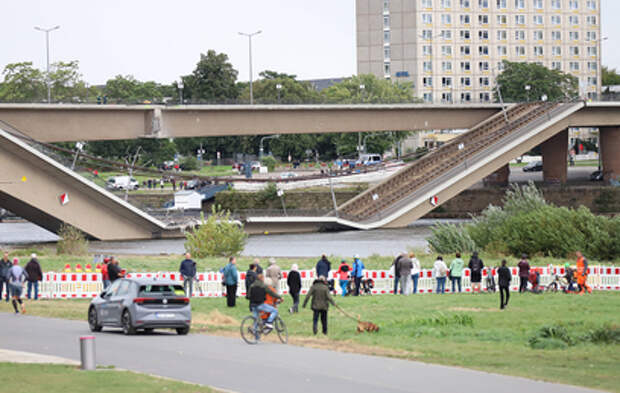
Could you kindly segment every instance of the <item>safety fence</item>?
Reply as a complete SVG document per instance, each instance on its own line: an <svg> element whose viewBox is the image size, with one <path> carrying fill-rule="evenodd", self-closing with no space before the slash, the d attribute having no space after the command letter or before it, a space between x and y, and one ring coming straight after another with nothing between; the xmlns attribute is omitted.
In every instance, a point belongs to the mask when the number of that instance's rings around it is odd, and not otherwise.
<svg viewBox="0 0 620 393"><path fill-rule="evenodd" d="M44 274L40 287L40 297L46 299L76 299L93 298L103 291L103 285L100 273L87 273L49 272ZM588 269L588 283L594 290L620 290L620 267L593 266ZM220 297L225 295L225 287L222 283L222 274L217 272L198 273L193 285L193 297ZM376 295L393 293L394 285L394 278L390 271L384 270L365 270L363 279L372 279L373 287L370 292ZM178 272L149 272L145 273L127 273L126 278L164 280L171 280L182 285L183 279ZM420 272L417 289L419 293L426 294L436 292L437 283L431 270L424 269ZM554 281L556 275L562 276L566 273L564 267L534 267L540 273L540 284L544 287ZM316 277L315 270L304 270L300 272L302 284L301 294L306 294ZM471 276L470 270L465 268L462 279L462 291L466 293L472 293ZM483 291L487 290L487 277L491 274L497 284L497 272L495 268L486 268L482 274L481 286ZM519 280L517 268L511 268L512 280L510 287L512 291L518 290ZM244 283L246 272L240 272L237 296L245 296L245 288ZM287 272L282 272L283 276L279 283L279 291L284 294L288 294L287 277ZM341 294L337 271L331 271L329 279L334 279L334 294ZM448 279L445 288L446 293L451 293L451 286Z"/></svg>

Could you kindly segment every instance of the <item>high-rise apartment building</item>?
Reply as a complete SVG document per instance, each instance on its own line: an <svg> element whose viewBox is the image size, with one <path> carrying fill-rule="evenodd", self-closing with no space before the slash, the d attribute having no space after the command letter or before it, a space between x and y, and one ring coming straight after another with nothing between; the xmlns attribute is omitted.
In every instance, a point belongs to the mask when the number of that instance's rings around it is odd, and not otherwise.
<svg viewBox="0 0 620 393"><path fill-rule="evenodd" d="M600 0L356 0L357 44L358 75L368 73L398 81L413 81L416 95L428 102L464 103L493 101L494 78L501 70L501 60L517 62L534 62L575 75L579 79L580 95L595 99L600 96L601 84L600 53L601 49Z"/></svg>

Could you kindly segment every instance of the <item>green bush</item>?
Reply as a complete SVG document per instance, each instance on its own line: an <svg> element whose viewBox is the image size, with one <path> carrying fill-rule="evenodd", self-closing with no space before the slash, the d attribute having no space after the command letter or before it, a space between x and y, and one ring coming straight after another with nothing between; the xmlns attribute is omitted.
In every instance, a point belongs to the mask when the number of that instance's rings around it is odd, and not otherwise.
<svg viewBox="0 0 620 393"><path fill-rule="evenodd" d="M620 344L620 327L615 325L605 325L605 326L598 328L592 330L586 334L585 339L593 343L598 344Z"/></svg>
<svg viewBox="0 0 620 393"><path fill-rule="evenodd" d="M267 183L263 189L256 193L256 197L259 202L263 204L269 202L269 201L273 201L278 199L277 191L278 191L277 187L275 183Z"/></svg>
<svg viewBox="0 0 620 393"><path fill-rule="evenodd" d="M183 170L189 171L198 170L199 168L199 163L196 157L190 156L183 158L181 164L183 168Z"/></svg>
<svg viewBox="0 0 620 393"><path fill-rule="evenodd" d="M473 319L470 315L464 314L454 314L450 316L440 312L429 317L416 319L415 322L417 325L424 326L448 326L452 325L465 326L472 327L474 323Z"/></svg>
<svg viewBox="0 0 620 393"><path fill-rule="evenodd" d="M269 172L273 172L275 168L277 163L276 159L272 156L265 156L261 159L261 163L262 165L267 167L269 171Z"/></svg>
<svg viewBox="0 0 620 393"><path fill-rule="evenodd" d="M471 252L476 250L476 244L469 235L466 229L462 225L458 225L447 223L440 223L432 227L432 235L427 240L433 252L446 254L458 252Z"/></svg>
<svg viewBox="0 0 620 393"><path fill-rule="evenodd" d="M243 225L231 219L230 212L220 210L213 206L211 215L205 220L204 214L201 214L201 225L191 230L186 233L185 249L196 257L201 258L212 256L234 256L239 255L244 248L247 240L247 234L244 232Z"/></svg>
<svg viewBox="0 0 620 393"><path fill-rule="evenodd" d="M83 232L76 228L68 224L62 223L58 232L60 239L57 244L57 254L62 255L86 255L88 252L88 243Z"/></svg>
<svg viewBox="0 0 620 393"><path fill-rule="evenodd" d="M568 330L563 324L554 324L556 325L543 326L530 337L529 342L530 347L537 349L563 349L575 344L574 339L569 335Z"/></svg>

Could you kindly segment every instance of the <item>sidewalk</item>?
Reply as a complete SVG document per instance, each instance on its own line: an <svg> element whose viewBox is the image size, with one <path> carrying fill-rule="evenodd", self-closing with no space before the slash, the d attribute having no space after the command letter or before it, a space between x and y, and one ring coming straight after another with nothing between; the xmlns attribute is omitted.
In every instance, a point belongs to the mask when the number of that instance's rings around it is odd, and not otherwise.
<svg viewBox="0 0 620 393"><path fill-rule="evenodd" d="M70 359L59 357L34 353L0 349L0 362L19 363L55 364L74 365L78 365L81 363Z"/></svg>

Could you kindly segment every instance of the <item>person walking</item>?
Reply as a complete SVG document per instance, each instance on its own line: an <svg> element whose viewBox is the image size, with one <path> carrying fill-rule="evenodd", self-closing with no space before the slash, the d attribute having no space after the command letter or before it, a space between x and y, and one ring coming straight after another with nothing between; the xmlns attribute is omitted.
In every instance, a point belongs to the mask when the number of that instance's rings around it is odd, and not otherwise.
<svg viewBox="0 0 620 393"><path fill-rule="evenodd" d="M27 277L27 297L29 300L31 299L32 289L34 289L34 300L38 300L39 286L39 281L42 281L42 275L43 273L40 264L37 259L37 254L33 253L30 260L26 265L24 269L26 273Z"/></svg>
<svg viewBox="0 0 620 393"><path fill-rule="evenodd" d="M245 281L246 299L249 299L249 290L254 281L257 279L256 266L257 265L253 263L249 265L249 268L246 273Z"/></svg>
<svg viewBox="0 0 620 393"><path fill-rule="evenodd" d="M506 261L505 259L501 261L501 266L498 270L498 281L500 296L500 309L503 310L507 305L509 300L510 294L510 289L509 289L512 278L510 270L506 265Z"/></svg>
<svg viewBox="0 0 620 393"><path fill-rule="evenodd" d="M588 262L587 260L580 251L576 251L577 260L576 265L577 279L577 283L580 295L582 295L587 291L588 293L592 293L591 287L587 285L588 267Z"/></svg>
<svg viewBox="0 0 620 393"><path fill-rule="evenodd" d="M527 292L527 286L529 275L530 269L530 265L527 259L527 254L522 254L521 259L518 264L520 284L519 287L519 293Z"/></svg>
<svg viewBox="0 0 620 393"><path fill-rule="evenodd" d="M447 273L447 266L443 260L442 256L438 256L433 266L433 275L436 279L437 284L436 293L439 294L445 294L445 285Z"/></svg>
<svg viewBox="0 0 620 393"><path fill-rule="evenodd" d="M11 293L12 300L12 304L16 314L19 314L17 303L21 306L21 314L26 313L25 305L22 302L21 297L23 289L23 284L27 278L27 274L25 272L19 264L18 258L14 258L12 267L9 272L9 285Z"/></svg>
<svg viewBox="0 0 620 393"><path fill-rule="evenodd" d="M418 283L421 271L421 265L419 261L415 256L416 255L412 252L409 253L409 258L412 262L412 268L410 274L412 279L413 287L413 294L417 294Z"/></svg>
<svg viewBox="0 0 620 393"><path fill-rule="evenodd" d="M481 283L482 271L484 267L484 263L478 256L478 252L474 251L468 265L471 273L472 292L476 292L480 293L481 289Z"/></svg>
<svg viewBox="0 0 620 393"><path fill-rule="evenodd" d="M3 289L6 291L5 299L8 304L10 296L9 277L9 272L13 265L9 258L9 252L4 252L2 260L0 260L0 300L1 302Z"/></svg>
<svg viewBox="0 0 620 393"><path fill-rule="evenodd" d="M227 306L230 307L235 307L236 303L236 297L238 282L238 272L236 266L236 259L234 256L230 256L228 264L223 268L223 277L226 288Z"/></svg>
<svg viewBox="0 0 620 393"><path fill-rule="evenodd" d="M327 336L328 330L328 311L330 303L335 306L335 303L330 293L328 285L325 276L321 276L316 280L315 280L308 293L304 301L303 308L305 308L309 300L312 299L311 308L313 311L313 333L315 336L318 332L318 321L320 317L322 328L322 333Z"/></svg>
<svg viewBox="0 0 620 393"><path fill-rule="evenodd" d="M321 258L320 259L317 263L315 268L317 277L323 276L327 278L329 277L329 273L331 269L331 263L327 258L325 254L322 254Z"/></svg>
<svg viewBox="0 0 620 393"><path fill-rule="evenodd" d="M410 258L409 258L403 253L399 262L399 271L401 291L401 295L409 295L410 293L409 287L411 272L413 268L413 264Z"/></svg>
<svg viewBox="0 0 620 393"><path fill-rule="evenodd" d="M393 271L394 279L394 290L393 292L396 296L398 293L398 288L400 280L400 277L399 262L404 254L400 254L396 256L396 257L393 261L391 269ZM402 293L402 287L401 289L401 295Z"/></svg>
<svg viewBox="0 0 620 393"><path fill-rule="evenodd" d="M347 295L347 288L349 281L349 275L352 269L348 262L347 264L345 259L342 259L337 273L339 280L339 284L341 288L341 293L343 297Z"/></svg>
<svg viewBox="0 0 620 393"><path fill-rule="evenodd" d="M301 276L298 270L298 264L293 264L287 276L287 284L289 289L289 293L293 300L293 306L289 310L290 313L297 313L300 299L299 295L302 287Z"/></svg>
<svg viewBox="0 0 620 393"><path fill-rule="evenodd" d="M461 255L458 251L455 255L456 258L451 262L449 270L450 270L450 277L452 289L452 293L456 293L456 284L458 284L458 292L462 292L462 275L464 267L464 262L461 258Z"/></svg>
<svg viewBox="0 0 620 393"><path fill-rule="evenodd" d="M281 295L280 282L282 275L280 267L276 264L276 260L273 257L269 259L269 266L265 272L265 277L271 279L274 287L277 293Z"/></svg>
<svg viewBox="0 0 620 393"><path fill-rule="evenodd" d="M193 281L195 280L196 272L196 262L191 259L191 255L189 252L185 254L185 259L181 262L179 271L183 278L183 284L186 295L191 298L193 291Z"/></svg>
<svg viewBox="0 0 620 393"><path fill-rule="evenodd" d="M357 253L354 257L354 261L353 265L352 276L354 280L355 284L355 289L354 296L359 296L361 283L363 275L364 265L359 256Z"/></svg>

